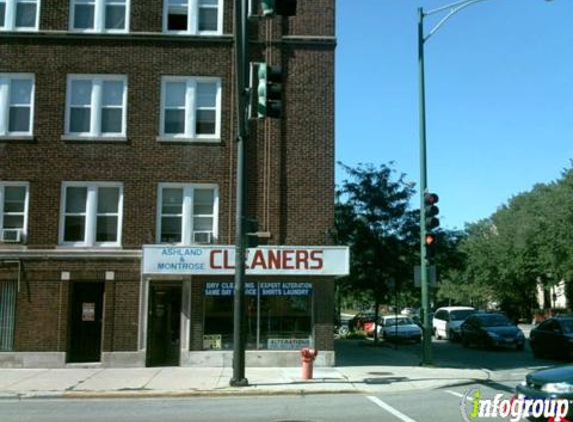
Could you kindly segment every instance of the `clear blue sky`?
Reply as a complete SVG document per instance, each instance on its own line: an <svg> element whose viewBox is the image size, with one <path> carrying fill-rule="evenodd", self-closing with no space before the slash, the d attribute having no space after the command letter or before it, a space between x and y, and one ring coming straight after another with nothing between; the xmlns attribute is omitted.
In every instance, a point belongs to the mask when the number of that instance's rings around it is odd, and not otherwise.
<svg viewBox="0 0 573 422"><path fill-rule="evenodd" d="M429 188L440 195L440 217L443 227L463 228L465 222L474 222L490 215L513 195L531 189L534 184L556 180L573 157L573 0L491 0L475 4L457 14L426 43L426 90ZM336 102L336 136L337 160L353 166L359 163L387 163L394 160L396 169L407 174L409 179L419 184L419 124L417 48L417 7L429 10L454 2L445 0L337 0ZM337 183L343 179L344 173L337 168ZM427 18L426 29L437 20Z"/></svg>

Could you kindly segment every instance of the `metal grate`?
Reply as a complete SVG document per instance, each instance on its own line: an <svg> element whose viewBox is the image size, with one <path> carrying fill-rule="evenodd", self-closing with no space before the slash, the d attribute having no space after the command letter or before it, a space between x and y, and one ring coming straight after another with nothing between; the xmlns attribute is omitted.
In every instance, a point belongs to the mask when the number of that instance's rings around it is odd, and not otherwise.
<svg viewBox="0 0 573 422"><path fill-rule="evenodd" d="M16 300L17 288L17 282L9 281L11 282L0 282L0 351L12 351L14 338Z"/></svg>

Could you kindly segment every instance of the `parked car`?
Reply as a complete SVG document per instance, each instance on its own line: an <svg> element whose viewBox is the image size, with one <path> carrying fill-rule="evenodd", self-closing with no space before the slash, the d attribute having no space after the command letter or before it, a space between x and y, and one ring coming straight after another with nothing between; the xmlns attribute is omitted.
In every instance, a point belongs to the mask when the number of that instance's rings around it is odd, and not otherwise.
<svg viewBox="0 0 573 422"><path fill-rule="evenodd" d="M389 341L408 341L421 342L422 332L420 328L410 317L402 315L396 316L386 316L382 317L380 323L377 328L380 336Z"/></svg>
<svg viewBox="0 0 573 422"><path fill-rule="evenodd" d="M530 400L540 399L545 400L553 400L558 401L561 399L567 400L570 404L573 397L573 365L561 365L532 372L525 376L525 380L516 387L516 398L526 398ZM564 417L568 420L573 420L573 406L569 405L567 414Z"/></svg>
<svg viewBox="0 0 573 422"><path fill-rule="evenodd" d="M510 321L505 315L497 313L475 313L467 318L461 326L461 337L463 346L468 347L471 345L476 345L482 348L507 347L513 347L519 350L523 350L525 343L525 337L522 331Z"/></svg>
<svg viewBox="0 0 573 422"><path fill-rule="evenodd" d="M374 323L375 319L375 311L363 311L365 312L360 312L355 315L348 323L348 327L350 331L359 330L367 330L366 325L370 323Z"/></svg>
<svg viewBox="0 0 573 422"><path fill-rule="evenodd" d="M454 307L446 307L440 308L435 312L432 323L433 328L433 332L437 339L445 338L451 340L455 340L459 338L460 334L460 327L466 318L477 311L472 307L456 306Z"/></svg>
<svg viewBox="0 0 573 422"><path fill-rule="evenodd" d="M573 360L573 316L562 316L550 318L542 322L530 332L530 344L535 357L551 356Z"/></svg>

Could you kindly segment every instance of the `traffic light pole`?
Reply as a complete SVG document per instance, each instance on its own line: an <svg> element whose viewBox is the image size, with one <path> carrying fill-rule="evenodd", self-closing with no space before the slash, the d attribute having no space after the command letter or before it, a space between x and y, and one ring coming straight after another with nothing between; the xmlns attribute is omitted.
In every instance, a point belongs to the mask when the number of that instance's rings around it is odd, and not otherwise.
<svg viewBox="0 0 573 422"><path fill-rule="evenodd" d="M423 9L419 7L418 40L419 85L420 121L420 271L423 321L423 365L433 365L432 334L428 280L427 262L426 255L426 225L425 196L427 189L426 125L425 106L425 85L424 62L424 24L423 26L424 13Z"/></svg>
<svg viewBox="0 0 573 422"><path fill-rule="evenodd" d="M248 137L247 118L247 105L249 96L247 79L249 63L248 59L247 16L248 18L247 0L235 0L235 30L234 34L235 48L235 62L237 113L237 135L236 139L237 151L236 196L236 244L234 290L234 320L233 343L233 375L230 381L230 386L248 386L248 381L245 376L245 347L246 343L245 316L245 271L246 249L245 222L246 184L245 145Z"/></svg>

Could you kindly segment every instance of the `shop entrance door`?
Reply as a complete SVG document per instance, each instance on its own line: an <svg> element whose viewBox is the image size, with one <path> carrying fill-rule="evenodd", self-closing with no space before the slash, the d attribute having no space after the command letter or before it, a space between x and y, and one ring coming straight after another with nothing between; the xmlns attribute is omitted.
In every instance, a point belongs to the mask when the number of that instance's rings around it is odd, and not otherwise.
<svg viewBox="0 0 573 422"><path fill-rule="evenodd" d="M72 301L69 348L68 355L68 362L100 362L101 354L102 321L103 311L103 305L104 283L72 283Z"/></svg>
<svg viewBox="0 0 573 422"><path fill-rule="evenodd" d="M147 366L178 366L180 354L181 298L182 291L181 286L165 285L159 284L150 284L149 299L148 325L147 346Z"/></svg>

